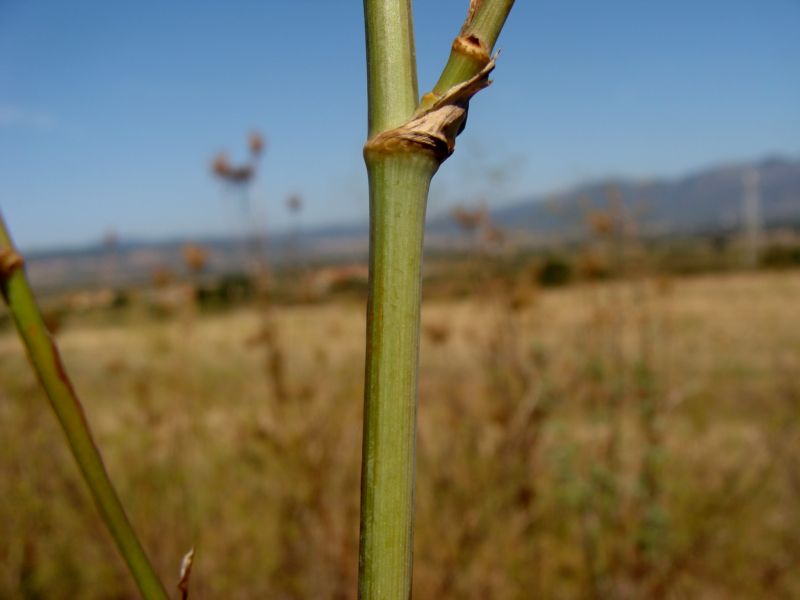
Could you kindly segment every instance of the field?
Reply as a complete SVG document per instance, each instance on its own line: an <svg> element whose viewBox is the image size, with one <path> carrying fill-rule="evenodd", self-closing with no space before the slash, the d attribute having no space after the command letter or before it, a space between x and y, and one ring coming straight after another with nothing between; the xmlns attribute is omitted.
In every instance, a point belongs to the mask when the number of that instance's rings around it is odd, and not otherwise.
<svg viewBox="0 0 800 600"><path fill-rule="evenodd" d="M414 594L416 598L768 599L800 597L800 277L797 271L628 280L505 293L480 283L461 299L433 297L424 304L418 441ZM196 550L191 599L354 598L356 589L363 363L364 304L341 298L320 304L272 307L269 323L253 306L209 314L187 305L169 318L152 318L132 309L114 318L69 318L57 338L123 502L165 581L176 583L181 556L193 546ZM136 598L132 581L100 521L13 332L7 328L0 335L0 598Z"/></svg>

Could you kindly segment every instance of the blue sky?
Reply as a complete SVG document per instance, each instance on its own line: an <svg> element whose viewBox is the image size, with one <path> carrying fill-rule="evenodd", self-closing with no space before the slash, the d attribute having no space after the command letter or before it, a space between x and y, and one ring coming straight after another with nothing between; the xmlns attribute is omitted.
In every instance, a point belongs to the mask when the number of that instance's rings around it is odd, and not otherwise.
<svg viewBox="0 0 800 600"><path fill-rule="evenodd" d="M94 242L110 229L126 237L151 238L233 233L243 228L235 202L209 174L208 161L224 149L235 159L243 157L247 132L255 128L267 135L269 146L253 191L258 220L278 229L291 222L284 203L290 193L305 197L302 227L367 219L367 182L360 151L367 131L362 3L301 0L290 2L84 2L0 0L0 205L22 248ZM608 175L671 176L722 161L746 160L769 154L800 156L800 0L673 0L665 3L634 0L518 0L499 43L502 52L492 86L473 99L467 131L459 138L457 152L441 169L432 188L430 210L434 215L454 203L487 199L492 206ZM434 82L462 20L467 0L418 0L414 2L420 87L425 90Z"/></svg>

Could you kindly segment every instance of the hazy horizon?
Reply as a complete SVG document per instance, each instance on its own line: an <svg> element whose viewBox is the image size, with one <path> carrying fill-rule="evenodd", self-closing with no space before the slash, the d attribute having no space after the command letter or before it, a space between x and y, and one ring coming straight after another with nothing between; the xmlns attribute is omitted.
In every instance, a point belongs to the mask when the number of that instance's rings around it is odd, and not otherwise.
<svg viewBox="0 0 800 600"><path fill-rule="evenodd" d="M103 235L73 243L47 243L23 247L24 252L34 255L45 255L76 252L105 246L108 234L112 232L118 244L153 245L193 242L205 243L226 242L240 238L256 235L258 231L282 240L288 236L324 234L330 230L366 229L368 225L368 215L355 218L344 217L340 220L335 220L307 225L300 221L290 224L273 225L267 218L255 224L256 229L245 229L243 221L228 230L186 233L180 232L164 234L121 235L116 231L106 231ZM490 212L530 205L546 203L556 198L562 198L589 187L606 184L632 184L657 183L675 184L686 179L699 175L705 176L718 169L747 167L777 160L800 164L800 155L778 154L768 154L748 160L703 164L676 174L644 176L630 176L623 173L611 173L595 178L580 181L546 191L499 199L488 205ZM440 205L428 209L426 217L428 223L449 218L452 206ZM482 204L479 200L474 202L464 202L462 206L475 209Z"/></svg>
<svg viewBox="0 0 800 600"><path fill-rule="evenodd" d="M304 197L303 228L367 221L366 175L360 152L367 131L362 6L308 2L277 6L232 4L226 9L186 3L152 6L85 3L78 8L51 1L34 5L6 4L0 7L0 205L22 249L85 245L114 230L122 239L232 235L243 228L237 204L210 175L209 162L217 152L227 150L235 162L243 158L248 131L256 128L268 138L268 148L252 192L256 218L275 231L294 227L284 201L293 192ZM772 155L796 157L800 149L800 79L798 75L800 4L785 0L759 4L713 1L698 6L685 0L665 6L644 5L629 0L601 6L582 0L558 3L518 3L498 44L502 51L491 88L476 98L456 153L433 182L429 212L435 216L456 203L474 204L485 198L494 207L611 176L671 178L716 164L756 160ZM420 91L425 91L436 77L463 16L465 1L415 3Z"/></svg>

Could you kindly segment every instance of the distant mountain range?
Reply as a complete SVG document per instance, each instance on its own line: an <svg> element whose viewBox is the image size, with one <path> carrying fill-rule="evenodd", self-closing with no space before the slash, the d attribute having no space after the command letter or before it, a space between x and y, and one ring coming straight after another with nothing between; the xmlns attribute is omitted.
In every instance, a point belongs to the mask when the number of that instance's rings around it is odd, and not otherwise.
<svg viewBox="0 0 800 600"><path fill-rule="evenodd" d="M774 157L754 162L715 166L675 179L637 180L614 178L578 186L568 191L530 198L490 211L491 222L516 239L539 245L558 239L576 239L586 234L586 213L606 209L613 203L622 206L627 214L636 220L641 234L653 236L713 234L735 231L741 227L745 177L757 171L762 220L766 226L800 228L800 159ZM104 285L146 279L157 268L167 268L179 272L183 270L181 249L187 240L175 239L158 242L121 241L113 248L100 244L74 249L30 253L27 258L31 278L40 285L55 286L94 282ZM365 257L368 236L366 222L352 225L317 228L294 234L270 234L267 250L274 262L289 261L301 257L305 260L361 260ZM211 251L211 272L240 271L248 253L246 240L234 238L192 239ZM427 228L428 243L433 247L445 247L466 239L449 214L430 216Z"/></svg>
<svg viewBox="0 0 800 600"><path fill-rule="evenodd" d="M745 178L748 173L757 172L763 222L768 227L800 225L800 159L769 158L748 164L724 165L702 170L677 179L657 179L638 181L627 179L610 179L589 184L543 198L531 198L491 213L494 221L503 227L536 235L561 234L579 234L584 230L586 211L607 208L612 197L616 196L629 214L634 215L644 232L661 235L729 231L740 227Z"/></svg>

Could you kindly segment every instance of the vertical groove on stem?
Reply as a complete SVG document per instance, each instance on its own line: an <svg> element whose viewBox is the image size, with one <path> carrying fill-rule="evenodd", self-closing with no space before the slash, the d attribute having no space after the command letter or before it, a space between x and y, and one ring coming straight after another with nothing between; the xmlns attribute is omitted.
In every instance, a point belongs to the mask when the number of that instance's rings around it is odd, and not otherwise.
<svg viewBox="0 0 800 600"><path fill-rule="evenodd" d="M166 600L168 596L151 565L130 523L105 469L101 456L94 442L80 402L65 371L56 347L49 334L19 260L13 266L4 260L0 260L7 268L0 264L0 288L18 332L26 348L29 359L47 395L65 434L72 452L104 521L128 566L145 600ZM0 215L0 258L17 256L4 222Z"/></svg>

